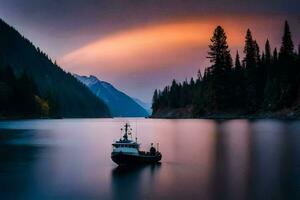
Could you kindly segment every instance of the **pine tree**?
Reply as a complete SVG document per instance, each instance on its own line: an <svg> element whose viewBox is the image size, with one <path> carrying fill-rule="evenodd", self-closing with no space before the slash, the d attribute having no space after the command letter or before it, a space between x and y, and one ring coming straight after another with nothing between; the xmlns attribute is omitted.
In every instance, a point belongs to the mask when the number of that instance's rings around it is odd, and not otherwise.
<svg viewBox="0 0 300 200"><path fill-rule="evenodd" d="M245 56L244 61L246 69L252 69L256 67L256 50L254 46L254 41L250 29L248 29L246 34L245 43L244 52Z"/></svg>
<svg viewBox="0 0 300 200"><path fill-rule="evenodd" d="M278 75L280 83L280 98L279 96L280 107L289 107L293 102L295 98L295 94L297 89L297 71L295 59L294 46L288 22L286 20L284 27L284 33L282 38L282 42L280 50L278 63L279 65L278 71Z"/></svg>
<svg viewBox="0 0 300 200"><path fill-rule="evenodd" d="M268 38L265 44L265 61L266 65L270 65L271 63L271 49L270 44Z"/></svg>
<svg viewBox="0 0 300 200"><path fill-rule="evenodd" d="M277 62L278 62L278 52L276 47L273 52L273 64Z"/></svg>
<svg viewBox="0 0 300 200"><path fill-rule="evenodd" d="M159 98L157 88L154 92L152 102L152 108L154 114L158 109L159 104L158 100Z"/></svg>
<svg viewBox="0 0 300 200"><path fill-rule="evenodd" d="M210 50L208 53L208 59L209 57L211 63L213 63L213 70L218 70L223 71L230 70L232 66L232 60L227 42L227 37L224 30L221 26L218 26L215 30L212 38L211 39L212 44L210 45L209 46Z"/></svg>
<svg viewBox="0 0 300 200"><path fill-rule="evenodd" d="M244 107L245 101L245 84L244 69L241 64L240 59L240 57L238 52L237 50L235 61L235 66L232 80L233 82L232 86L233 84L234 95L232 104L235 108L240 110Z"/></svg>
<svg viewBox="0 0 300 200"><path fill-rule="evenodd" d="M212 109L216 111L222 111L228 109L228 106L230 103L232 95L230 78L230 73L232 69L232 60L227 42L227 37L224 30L220 25L215 30L213 35L211 39L211 45L209 45L210 50L208 53L210 61L213 65L210 68L212 76L209 90L211 90L211 96L207 98L211 103Z"/></svg>
<svg viewBox="0 0 300 200"><path fill-rule="evenodd" d="M242 67L240 60L240 57L238 52L237 50L235 61L235 69L241 69Z"/></svg>
<svg viewBox="0 0 300 200"><path fill-rule="evenodd" d="M293 43L291 34L289 25L287 21L285 21L284 29L284 33L282 39L282 44L280 50L280 57L289 57L294 55L294 45Z"/></svg>
<svg viewBox="0 0 300 200"><path fill-rule="evenodd" d="M244 61L245 69L245 75L246 89L245 87L246 93L246 105L249 113L250 112L254 112L257 108L258 107L257 103L258 99L257 92L257 70L257 63L259 55L259 49L257 44L253 39L250 29L248 29L246 34L244 51L245 55Z"/></svg>
<svg viewBox="0 0 300 200"><path fill-rule="evenodd" d="M255 63L256 65L260 63L261 59L260 54L260 49L258 44L256 40L254 40L253 43L253 45L255 53Z"/></svg>
<svg viewBox="0 0 300 200"><path fill-rule="evenodd" d="M170 106L172 108L178 108L180 105L180 85L178 85L175 79L172 82L170 90L170 98L169 96Z"/></svg>

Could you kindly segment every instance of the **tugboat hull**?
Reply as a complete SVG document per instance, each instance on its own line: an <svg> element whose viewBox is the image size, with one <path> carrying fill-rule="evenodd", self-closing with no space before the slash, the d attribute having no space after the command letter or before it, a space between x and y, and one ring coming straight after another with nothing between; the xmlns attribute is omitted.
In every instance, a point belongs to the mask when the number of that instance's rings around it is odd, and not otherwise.
<svg viewBox="0 0 300 200"><path fill-rule="evenodd" d="M112 153L111 158L116 164L121 165L129 165L146 164L151 164L156 163L160 161L162 157L160 153L155 155L133 155L121 153Z"/></svg>

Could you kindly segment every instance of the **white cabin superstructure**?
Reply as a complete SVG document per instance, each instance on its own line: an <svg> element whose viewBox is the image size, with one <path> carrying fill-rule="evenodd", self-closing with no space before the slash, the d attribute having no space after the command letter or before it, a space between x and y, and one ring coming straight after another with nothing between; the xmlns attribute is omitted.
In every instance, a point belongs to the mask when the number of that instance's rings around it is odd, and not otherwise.
<svg viewBox="0 0 300 200"><path fill-rule="evenodd" d="M130 140L128 139L128 135L131 135L131 129L129 124L127 122L124 127L125 128L124 131L123 140L122 138L118 141L112 144L113 148L113 152L116 153L122 153L130 155L138 155L139 153L140 143L139 145L136 141ZM120 130L123 131L123 129Z"/></svg>

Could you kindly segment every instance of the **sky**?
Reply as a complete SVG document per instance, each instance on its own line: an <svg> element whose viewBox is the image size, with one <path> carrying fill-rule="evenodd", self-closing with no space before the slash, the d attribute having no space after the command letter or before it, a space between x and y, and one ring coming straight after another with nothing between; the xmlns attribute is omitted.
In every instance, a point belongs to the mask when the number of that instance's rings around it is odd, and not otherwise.
<svg viewBox="0 0 300 200"><path fill-rule="evenodd" d="M296 0L25 0L0 0L0 17L15 28L45 52L66 71L83 75L95 75L100 79L111 83L132 97L136 97L146 102L151 102L153 91L157 88L161 89L173 79L180 81L196 76L198 70L210 66L206 57L210 38L216 25L222 25L227 33L229 46L233 57L238 49L242 54L245 33L248 27L252 30L254 36L262 47L268 37L272 47L279 47L282 33L284 20L289 20L296 47L300 41L300 1Z"/></svg>

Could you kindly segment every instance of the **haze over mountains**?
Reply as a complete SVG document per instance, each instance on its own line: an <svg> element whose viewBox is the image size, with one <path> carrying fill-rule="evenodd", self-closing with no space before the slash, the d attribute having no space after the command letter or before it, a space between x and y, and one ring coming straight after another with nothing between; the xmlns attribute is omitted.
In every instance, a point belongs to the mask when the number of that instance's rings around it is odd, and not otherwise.
<svg viewBox="0 0 300 200"><path fill-rule="evenodd" d="M150 114L152 113L152 107L151 109L152 105L153 104L145 102L137 98L132 97L133 100L142 107Z"/></svg>
<svg viewBox="0 0 300 200"><path fill-rule="evenodd" d="M132 98L117 89L112 85L111 84L104 81L99 80L97 77L90 75L92 76L82 76L75 74L74 73L74 77L87 86L92 92L106 103L109 108L113 117L145 117L149 115L149 112L144 109L141 105ZM142 104L141 100L139 102Z"/></svg>
<svg viewBox="0 0 300 200"><path fill-rule="evenodd" d="M0 63L4 66L10 66L13 70L17 77L18 76L25 72L36 84L39 95L51 103L50 108L50 117L110 117L110 111L103 101L90 92L86 87L74 78L71 74L64 71L54 62L49 59L47 55L33 45L29 40L25 38L13 28L0 19Z"/></svg>

